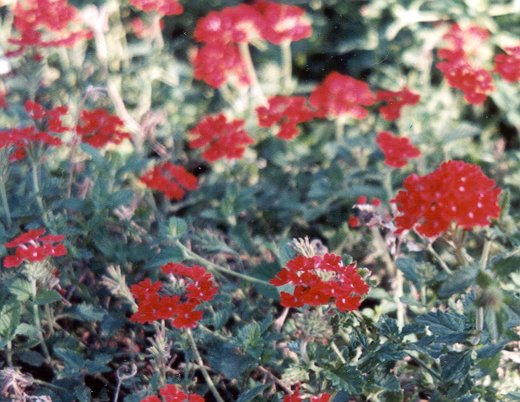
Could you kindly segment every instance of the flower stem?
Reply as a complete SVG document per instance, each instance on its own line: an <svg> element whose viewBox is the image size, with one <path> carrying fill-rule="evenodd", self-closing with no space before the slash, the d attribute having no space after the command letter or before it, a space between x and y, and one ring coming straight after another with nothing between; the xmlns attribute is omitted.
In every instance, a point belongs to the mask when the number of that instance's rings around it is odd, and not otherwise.
<svg viewBox="0 0 520 402"><path fill-rule="evenodd" d="M280 44L281 49L282 61L282 70L281 83L282 93L289 93L291 89L292 75L292 67L291 42L289 41L285 41Z"/></svg>
<svg viewBox="0 0 520 402"><path fill-rule="evenodd" d="M10 339L7 343L6 348L6 357L7 365L11 368L13 367L12 356L12 342Z"/></svg>
<svg viewBox="0 0 520 402"><path fill-rule="evenodd" d="M51 364L51 357L48 348L47 348L43 334L39 310L39 306L36 304L37 288L35 279L31 279L31 286L33 303L32 303L34 319L35 324L38 330L38 333L40 340L42 351L45 357L46 363Z"/></svg>
<svg viewBox="0 0 520 402"><path fill-rule="evenodd" d="M247 281L260 284L266 286L272 286L269 282L253 277L249 275L240 273L224 267L214 263L200 256L185 246L179 241L177 239L176 245L180 247L183 251L188 259L198 262L205 265L208 269L232 276L234 276Z"/></svg>
<svg viewBox="0 0 520 402"><path fill-rule="evenodd" d="M189 341L195 355L195 358L204 378L214 397L218 402L224 402L224 399L220 395L213 382L208 372L205 367L201 356L194 339L191 330L187 329L186 333L187 333Z"/></svg>
<svg viewBox="0 0 520 402"><path fill-rule="evenodd" d="M436 259L444 270L446 272L450 275L454 274L453 273L453 272L442 259L438 253L434 250L431 243L428 243L427 247L427 251Z"/></svg>
<svg viewBox="0 0 520 402"><path fill-rule="evenodd" d="M239 49L241 56L243 62L244 62L247 74L251 83L253 97L259 101L259 103L266 103L266 99L260 86L257 76L256 71L253 64L249 47L247 43L239 43Z"/></svg>
<svg viewBox="0 0 520 402"><path fill-rule="evenodd" d="M43 218L44 222L46 221L46 215L40 188L38 171L38 167L37 163L33 162L31 162L31 168L33 188L35 193L37 203Z"/></svg>
<svg viewBox="0 0 520 402"><path fill-rule="evenodd" d="M4 178L0 178L0 196L1 196L5 214L6 216L8 226L12 226L12 222L10 210L5 186L5 182Z"/></svg>

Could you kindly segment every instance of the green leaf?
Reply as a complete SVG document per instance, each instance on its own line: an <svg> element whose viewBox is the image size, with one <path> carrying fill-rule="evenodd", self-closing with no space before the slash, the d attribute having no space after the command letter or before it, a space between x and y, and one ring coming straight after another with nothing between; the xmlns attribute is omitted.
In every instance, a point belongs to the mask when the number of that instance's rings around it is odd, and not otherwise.
<svg viewBox="0 0 520 402"><path fill-rule="evenodd" d="M334 388L338 390L342 390L347 392L351 395L361 394L363 390L364 384L364 379L360 371L356 368L345 364L341 367L337 369L333 370L324 370L324 374L326 378L330 381Z"/></svg>
<svg viewBox="0 0 520 402"><path fill-rule="evenodd" d="M510 274L516 272L520 272L520 256L511 256L497 261L492 265L492 269L500 278L507 279Z"/></svg>
<svg viewBox="0 0 520 402"><path fill-rule="evenodd" d="M45 358L39 353L34 351L28 350L30 351L24 351L17 354L17 357L22 361L34 367L38 367L42 366L45 361Z"/></svg>
<svg viewBox="0 0 520 402"><path fill-rule="evenodd" d="M236 402L247 402L251 401L257 396L262 394L265 390L271 386L271 382L266 384L260 385L240 394Z"/></svg>
<svg viewBox="0 0 520 402"><path fill-rule="evenodd" d="M53 350L55 355L64 362L65 366L65 370L74 373L76 373L83 369L85 365L85 360L82 354L75 351L59 347L55 347Z"/></svg>
<svg viewBox="0 0 520 402"><path fill-rule="evenodd" d="M85 363L85 368L87 373L91 374L108 372L112 370L111 368L107 366L112 360L113 356L109 354L98 353L93 360L87 360Z"/></svg>
<svg viewBox="0 0 520 402"><path fill-rule="evenodd" d="M161 250L156 254L147 262L147 266L151 268L159 267L159 266L167 264L169 262L181 262L185 260L185 256L181 248L174 246L169 247Z"/></svg>
<svg viewBox="0 0 520 402"><path fill-rule="evenodd" d="M61 296L57 291L48 289L43 289L38 292L38 293L36 297L35 303L39 305L45 305L53 303L62 300Z"/></svg>
<svg viewBox="0 0 520 402"><path fill-rule="evenodd" d="M438 296L442 298L447 298L456 293L460 293L475 283L479 270L479 266L475 264L467 267L462 267L456 271L442 284L438 292Z"/></svg>
<svg viewBox="0 0 520 402"><path fill-rule="evenodd" d="M379 333L384 336L390 338L399 338L399 329L397 325L397 321L383 314L380 319L375 325L379 330Z"/></svg>
<svg viewBox="0 0 520 402"><path fill-rule="evenodd" d="M413 259L409 258L401 258L396 259L396 266L399 270L403 272L404 276L408 281L412 282L416 289L419 290L422 284L421 279L417 271L416 263Z"/></svg>
<svg viewBox="0 0 520 402"><path fill-rule="evenodd" d="M79 385L74 388L74 394L79 402L90 402L92 399L92 390L86 386L84 385Z"/></svg>
<svg viewBox="0 0 520 402"><path fill-rule="evenodd" d="M504 341L494 344L490 344L485 346L478 350L477 354L477 358L481 359L485 359L493 357L503 350L504 348L508 343L508 341Z"/></svg>
<svg viewBox="0 0 520 402"><path fill-rule="evenodd" d="M427 325L430 330L436 337L436 341L450 343L463 341L467 338L468 334L465 330L466 318L462 315L456 313L436 311L417 317L416 321L425 325Z"/></svg>
<svg viewBox="0 0 520 402"><path fill-rule="evenodd" d="M30 282L24 279L18 278L11 282L9 286L9 292L16 297L19 302L24 302L30 299L32 295L32 287Z"/></svg>
<svg viewBox="0 0 520 402"><path fill-rule="evenodd" d="M463 352L452 352L445 354L440 357L441 371L441 377L443 381L450 382L462 382L468 374L472 363L471 353L468 350Z"/></svg>
<svg viewBox="0 0 520 402"><path fill-rule="evenodd" d="M105 203L106 208L111 209L117 208L118 206L123 205L129 204L134 196L134 193L130 190L124 189L126 190L120 190L108 195L108 197Z"/></svg>
<svg viewBox="0 0 520 402"><path fill-rule="evenodd" d="M92 322L95 321L101 321L107 312L103 309L89 304L82 303L76 305L71 308L68 312L72 317L84 321Z"/></svg>
<svg viewBox="0 0 520 402"><path fill-rule="evenodd" d="M171 217L168 222L167 229L167 236L171 239L176 239L186 233L188 229L188 226L185 220L180 218L175 217Z"/></svg>
<svg viewBox="0 0 520 402"><path fill-rule="evenodd" d="M21 309L20 302L12 300L5 303L0 309L0 334L1 340L7 342L13 338L15 334L15 331L20 322Z"/></svg>
<svg viewBox="0 0 520 402"><path fill-rule="evenodd" d="M230 344L219 343L219 344L209 348L207 356L209 362L212 368L221 373L228 379L236 379L240 377L256 366L257 360L246 354L241 354L236 347Z"/></svg>

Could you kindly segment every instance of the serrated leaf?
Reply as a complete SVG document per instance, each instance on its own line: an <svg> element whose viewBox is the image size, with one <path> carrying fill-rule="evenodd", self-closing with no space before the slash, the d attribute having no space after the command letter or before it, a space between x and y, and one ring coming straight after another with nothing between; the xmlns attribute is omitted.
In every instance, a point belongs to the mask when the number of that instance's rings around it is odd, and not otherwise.
<svg viewBox="0 0 520 402"><path fill-rule="evenodd" d="M248 354L242 354L233 346L229 344L221 344L211 347L208 351L207 358L212 368L221 373L228 379L236 379L240 377L256 366L257 361Z"/></svg>
<svg viewBox="0 0 520 402"><path fill-rule="evenodd" d="M79 385L74 388L74 394L79 402L90 402L92 399L92 390L86 386L84 385Z"/></svg>
<svg viewBox="0 0 520 402"><path fill-rule="evenodd" d="M397 325L397 321L385 315L383 315L380 319L375 325L378 329L380 334L386 337L393 338L399 338L399 329Z"/></svg>
<svg viewBox="0 0 520 402"><path fill-rule="evenodd" d="M108 354L97 354L93 360L87 360L85 363L85 368L87 373L91 374L108 372L112 370L108 365L112 360L113 356Z"/></svg>
<svg viewBox="0 0 520 402"><path fill-rule="evenodd" d="M396 266L403 274L406 280L412 282L418 291L421 287L422 283L420 276L418 274L416 265L418 264L411 258L401 258L396 259Z"/></svg>
<svg viewBox="0 0 520 402"><path fill-rule="evenodd" d="M24 279L19 278L12 281L9 285L9 292L16 297L18 301L22 302L26 301L30 299L32 295L32 287L30 282Z"/></svg>
<svg viewBox="0 0 520 402"><path fill-rule="evenodd" d="M504 348L508 343L507 341L503 341L495 344L490 344L485 346L478 350L477 354L477 358L481 359L485 359L493 357L503 350Z"/></svg>
<svg viewBox="0 0 520 402"><path fill-rule="evenodd" d="M83 356L79 353L75 351L59 347L55 347L53 350L55 355L64 362L65 366L65 370L70 371L74 373L78 372L83 368L85 364L85 360Z"/></svg>
<svg viewBox="0 0 520 402"><path fill-rule="evenodd" d="M40 353L33 351L28 350L30 351L24 351L17 354L17 357L22 361L34 367L38 367L42 366L45 361L45 359Z"/></svg>
<svg viewBox="0 0 520 402"><path fill-rule="evenodd" d="M338 369L332 370L324 370L324 374L327 379L330 380L335 389L342 390L352 395L361 394L364 386L364 379L360 371L356 368L345 364Z"/></svg>
<svg viewBox="0 0 520 402"><path fill-rule="evenodd" d="M462 382L468 374L471 366L472 360L471 355L469 351L462 352L452 352L445 354L440 357L441 371L441 377L443 381L450 382Z"/></svg>
<svg viewBox="0 0 520 402"><path fill-rule="evenodd" d="M101 321L107 312L103 309L89 304L82 303L74 306L70 309L68 313L74 318L78 319L82 321L87 321L91 322L96 321Z"/></svg>
<svg viewBox="0 0 520 402"><path fill-rule="evenodd" d="M456 271L442 284L438 292L438 296L442 298L447 298L456 293L460 293L475 283L475 281L479 272L479 268L478 265L471 265L473 266L462 267Z"/></svg>
<svg viewBox="0 0 520 402"><path fill-rule="evenodd" d="M130 190L126 189L124 190L120 190L108 195L108 197L105 202L105 206L109 209L114 209L121 205L129 204L134 196L134 193Z"/></svg>
<svg viewBox="0 0 520 402"><path fill-rule="evenodd" d="M465 330L466 318L462 315L456 313L436 311L417 317L416 321L428 326L429 330L436 336L436 342L445 342L450 343L463 341L467 338L468 334Z"/></svg>
<svg viewBox="0 0 520 402"><path fill-rule="evenodd" d="M236 402L247 402L251 401L257 396L262 394L265 390L271 386L271 385L272 384L268 383L266 384L260 385L240 394Z"/></svg>
<svg viewBox="0 0 520 402"><path fill-rule="evenodd" d="M499 276L505 279L512 273L516 272L520 272L520 256L512 256L507 258L501 259L495 262L492 266L492 270Z"/></svg>
<svg viewBox="0 0 520 402"><path fill-rule="evenodd" d="M1 340L6 342L12 339L15 333L15 331L20 322L21 308L19 301L9 301L4 304L0 309L0 337L3 339Z"/></svg>
<svg viewBox="0 0 520 402"><path fill-rule="evenodd" d="M170 239L175 239L183 235L188 230L188 226L185 220L180 218L175 217L171 217L168 222L167 229L167 234Z"/></svg>
<svg viewBox="0 0 520 402"><path fill-rule="evenodd" d="M53 303L62 300L61 296L57 291L48 289L43 289L38 292L38 293L35 300L35 303L39 305L45 305Z"/></svg>
<svg viewBox="0 0 520 402"><path fill-rule="evenodd" d="M153 268L161 266L166 264L169 262L182 262L185 260L185 256L181 248L173 246L163 249L152 257L147 263L147 267Z"/></svg>

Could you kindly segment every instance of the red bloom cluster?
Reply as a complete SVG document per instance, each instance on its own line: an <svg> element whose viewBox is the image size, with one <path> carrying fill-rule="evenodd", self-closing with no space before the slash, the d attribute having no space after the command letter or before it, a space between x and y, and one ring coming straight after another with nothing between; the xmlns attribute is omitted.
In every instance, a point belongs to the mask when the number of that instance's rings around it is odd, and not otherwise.
<svg viewBox="0 0 520 402"><path fill-rule="evenodd" d="M401 91L393 91L381 90L376 93L376 100L386 102L386 105L380 107L379 111L384 119L388 121L392 121L398 119L401 114L401 109L406 105L414 105L418 103L420 99L419 95L412 92L408 88L404 87Z"/></svg>
<svg viewBox="0 0 520 402"><path fill-rule="evenodd" d="M496 56L494 60L495 66L495 71L505 80L511 82L516 82L520 81L520 45L515 47L509 47L505 48L506 54L500 54Z"/></svg>
<svg viewBox="0 0 520 402"><path fill-rule="evenodd" d="M248 43L252 41L262 39L262 33L265 26L265 22L261 14L253 7L245 4L241 4L236 6L226 7L219 11L212 11L206 16L202 18L197 22L194 34L195 39L199 42L206 43Z"/></svg>
<svg viewBox="0 0 520 402"><path fill-rule="evenodd" d="M213 281L213 276L200 266L188 267L181 264L170 263L161 267L163 273L170 275L178 279L182 279L186 284L183 295L162 295L158 293L164 285L160 281L153 283L148 278L132 286L131 291L138 304L138 311L131 316L131 320L141 323L152 322L158 320L171 320L171 325L176 328L192 328L203 317L203 312L195 309L202 303L213 299L218 290Z"/></svg>
<svg viewBox="0 0 520 402"><path fill-rule="evenodd" d="M92 110L82 110L79 123L76 128L76 132L81 138L82 142L87 143L96 148L101 148L110 143L115 144L119 144L125 139L130 138L129 134L124 129L124 123L119 117L109 114L105 109L99 108Z"/></svg>
<svg viewBox="0 0 520 402"><path fill-rule="evenodd" d="M198 182L196 177L190 173L182 166L173 164L169 162L163 162L163 163L154 167L139 178L144 183L150 188L161 192L166 195L169 199L176 200L182 199L185 195L185 191L192 191L198 189Z"/></svg>
<svg viewBox="0 0 520 402"><path fill-rule="evenodd" d="M91 37L91 31L82 30L73 32L68 32L68 26L74 22L77 18L77 10L72 6L68 4L67 0L28 0L24 1L17 1L13 9L14 19L14 27L22 36L18 38L10 38L9 43L19 46L17 50L8 53L9 56L15 56L20 54L24 51L26 47L35 47L39 48L48 47L56 47L60 46L71 47L78 41L83 39L87 39Z"/></svg>
<svg viewBox="0 0 520 402"><path fill-rule="evenodd" d="M376 140L377 143L385 157L384 163L391 167L400 168L406 165L408 161L408 159L420 156L420 152L416 147L412 145L409 139L405 137L398 137L387 131L382 131L377 135Z"/></svg>
<svg viewBox="0 0 520 402"><path fill-rule="evenodd" d="M267 0L257 0L254 6L262 15L265 21L264 28L262 35L264 39L274 44L280 44L284 42L295 42L309 37L313 34L310 20L306 17L303 9L292 5L282 4Z"/></svg>
<svg viewBox="0 0 520 402"><path fill-rule="evenodd" d="M324 118L335 118L349 116L358 119L363 119L367 117L368 113L364 106L372 106L375 102L375 97L366 83L333 71L327 76L323 82L314 89L309 98L310 104L317 109L316 116Z"/></svg>
<svg viewBox="0 0 520 402"><path fill-rule="evenodd" d="M27 155L27 150L33 143L45 144L52 146L58 146L62 144L61 139L53 136L46 132L37 130L34 126L28 126L30 127L16 128L3 131L0 131L0 148L11 148L12 150L8 159L12 162L24 159Z"/></svg>
<svg viewBox="0 0 520 402"><path fill-rule="evenodd" d="M40 262L49 257L56 257L66 255L67 251L65 247L62 243L64 239L63 235L49 235L41 236L45 233L45 229L34 229L22 234L3 245L7 248L16 248L14 255L10 255L4 258L3 267L8 268L18 267L24 262Z"/></svg>
<svg viewBox="0 0 520 402"><path fill-rule="evenodd" d="M235 44L230 44L216 42L207 44L203 47L198 49L193 59L194 73L194 77L203 81L214 88L218 88L228 82L231 82L236 85L244 85L246 86L250 84L248 76L238 48Z"/></svg>
<svg viewBox="0 0 520 402"><path fill-rule="evenodd" d="M130 5L131 5L137 9L146 12L155 12L162 15L179 15L183 13L184 9L182 5L176 0L129 0Z"/></svg>
<svg viewBox="0 0 520 402"><path fill-rule="evenodd" d="M244 129L244 120L233 120L228 122L226 116L222 113L215 116L205 116L190 132L192 138L189 143L189 147L193 149L203 148L202 157L210 163L222 158L235 159L242 157L247 145L254 142Z"/></svg>
<svg viewBox="0 0 520 402"><path fill-rule="evenodd" d="M172 384L168 384L161 388L159 392L162 397L162 401L167 402L204 402L205 400L202 396L195 394L188 394L179 389L178 387ZM140 400L142 402L161 402L161 399L155 395L152 395Z"/></svg>
<svg viewBox="0 0 520 402"><path fill-rule="evenodd" d="M469 103L476 104L480 104L487 98L487 94L494 90L492 75L485 69L474 67L470 61L470 57L476 53L478 48L482 45L489 35L487 31L478 27L471 27L463 31L458 24L453 24L448 33L443 37L449 42L449 47L439 49L438 54L440 58L446 60L437 64L437 68L441 71L447 80L450 86L462 90L465 98Z"/></svg>
<svg viewBox="0 0 520 402"><path fill-rule="evenodd" d="M312 32L310 22L306 20L303 9L295 6L280 4L265 0L260 0L253 6L242 4L230 7L226 7L219 11L213 11L197 22L194 34L196 40L204 44L202 48L198 50L193 60L195 78L203 80L209 85L217 88L230 81L236 85L250 85L249 79L246 73L245 65L237 44L249 43L265 39L275 44L300 40L309 36Z"/></svg>
<svg viewBox="0 0 520 402"><path fill-rule="evenodd" d="M273 286L294 285L294 290L293 294L281 291L280 296L280 302L285 307L300 307L306 305L316 306L328 304L332 299L340 312L358 310L363 295L367 294L369 287L357 271L355 264L344 266L340 256L333 254L326 254L309 257L301 255L289 261L276 277L269 281Z"/></svg>
<svg viewBox="0 0 520 402"><path fill-rule="evenodd" d="M146 25L144 21L140 17L136 17L131 20L130 25L134 34L139 38L148 38L154 36L154 27L151 25ZM162 18L159 22L160 29L164 29L164 22Z"/></svg>
<svg viewBox="0 0 520 402"><path fill-rule="evenodd" d="M299 392L300 386L300 384L297 384L294 391L292 395L286 395L283 400L283 402L299 402L303 401L303 399ZM329 402L331 397L332 396L328 393L324 393L317 396L313 396L310 398L310 402Z"/></svg>
<svg viewBox="0 0 520 402"><path fill-rule="evenodd" d="M68 108L65 106L59 106L55 108L48 110L38 103L30 100L25 101L25 109L28 115L34 120L36 120L44 124L49 131L56 133L62 133L70 129L70 128L63 125L61 118L68 112Z"/></svg>
<svg viewBox="0 0 520 402"><path fill-rule="evenodd" d="M298 124L311 120L313 117L313 113L306 105L306 98L299 96L276 96L268 99L268 106L259 106L256 110L258 118L258 122L261 127L270 127L277 125L279 129L276 135L285 140L291 140L299 134Z"/></svg>
<svg viewBox="0 0 520 402"><path fill-rule="evenodd" d="M419 233L428 237L438 236L447 231L453 221L464 229L471 229L476 226L488 226L490 218L498 218L500 211L498 199L501 190L495 187L495 181L485 176L479 167L462 161L449 161L444 163L433 172L424 176L413 174L406 178L404 184L405 190L400 190L394 200L399 214L395 219L397 233L407 230L414 229Z"/></svg>

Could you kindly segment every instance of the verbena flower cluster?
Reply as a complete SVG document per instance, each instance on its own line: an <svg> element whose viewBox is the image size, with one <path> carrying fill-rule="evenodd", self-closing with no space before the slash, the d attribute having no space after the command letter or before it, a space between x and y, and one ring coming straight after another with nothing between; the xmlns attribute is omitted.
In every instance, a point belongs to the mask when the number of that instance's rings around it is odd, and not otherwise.
<svg viewBox="0 0 520 402"><path fill-rule="evenodd" d="M294 289L292 294L284 291L280 291L280 303L286 307L301 307L305 305L317 306L324 305L334 302L336 307L340 312L357 310L363 297L368 293L369 287L358 272L355 264L344 265L340 256L327 253L328 254L309 257L301 255L289 261L269 283L275 286L293 285Z"/></svg>
<svg viewBox="0 0 520 402"><path fill-rule="evenodd" d="M488 226L491 219L498 218L500 211L498 200L501 190L496 187L495 181L487 177L478 166L461 161L449 161L443 163L433 172L424 176L419 176L415 174L408 176L404 182L404 190L399 191L393 201L396 205L398 213L395 219L398 232L406 230L415 230L422 235L429 237L439 236L448 231L452 223L469 230L477 226Z"/></svg>
<svg viewBox="0 0 520 402"><path fill-rule="evenodd" d="M171 384L167 384L160 389L159 392L162 398L161 400L157 395L152 395L141 399L141 402L203 402L206 400L199 395L195 394L189 394L184 392L179 388L175 385Z"/></svg>
<svg viewBox="0 0 520 402"><path fill-rule="evenodd" d="M184 198L186 191L193 191L199 188L197 177L187 171L183 166L173 164L170 162L163 162L144 173L139 179L150 188L161 192L170 199L177 200Z"/></svg>
<svg viewBox="0 0 520 402"><path fill-rule="evenodd" d="M212 300L216 294L218 290L214 282L213 275L200 266L189 267L181 264L169 263L161 267L162 272L170 277L174 290L183 292L179 294L168 293L162 281L153 282L148 278L131 286L130 290L138 305L138 311L131 316L131 320L140 323L152 322L160 320L170 320L172 326L176 328L192 328L203 318L203 312L197 309L201 303ZM163 289L164 293L158 293Z"/></svg>
<svg viewBox="0 0 520 402"><path fill-rule="evenodd" d="M384 163L391 167L400 168L406 165L409 159L420 156L420 152L416 147L411 144L409 139L405 137L398 137L387 131L382 131L377 135L376 140L377 143L385 157Z"/></svg>
<svg viewBox="0 0 520 402"><path fill-rule="evenodd" d="M57 257L66 255L67 251L63 243L64 239L64 235L54 235L50 234L44 235L46 229L33 229L24 233L4 244L4 247L10 249L15 248L15 254L6 256L3 262L4 268L11 268L20 266L24 262L30 263L43 261L49 257Z"/></svg>

